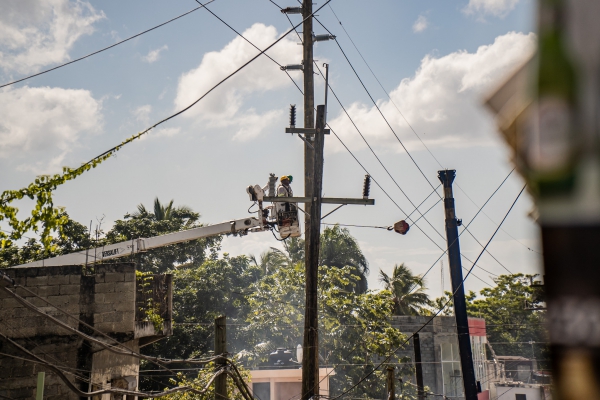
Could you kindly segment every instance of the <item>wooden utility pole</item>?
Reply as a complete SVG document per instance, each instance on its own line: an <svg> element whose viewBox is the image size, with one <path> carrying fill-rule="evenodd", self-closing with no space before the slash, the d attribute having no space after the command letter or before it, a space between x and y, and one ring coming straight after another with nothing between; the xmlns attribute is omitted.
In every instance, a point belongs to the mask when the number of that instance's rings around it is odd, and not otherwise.
<svg viewBox="0 0 600 400"><path fill-rule="evenodd" d="M477 400L477 388L470 340L463 281L462 269L458 230L452 186L456 174L456 170L442 170L438 172L438 177L444 187L445 224L446 228L447 243L452 285L453 298L457 330L459 349L463 379L465 396L465 400Z"/></svg>
<svg viewBox="0 0 600 400"><path fill-rule="evenodd" d="M321 198L322 193L323 159L325 116L325 106L320 104L317 108L317 116L316 133L313 140L314 152L314 175L312 181L311 199L309 211L309 228L306 232L306 292L304 338L303 343L303 361L302 398L306 400L319 394L318 338L318 295L317 291L320 242Z"/></svg>
<svg viewBox="0 0 600 400"><path fill-rule="evenodd" d="M413 337L413 342L415 361L415 367L417 387L417 392L418 400L425 400L424 388L423 375L422 362L421 353L420 338L417 332Z"/></svg>
<svg viewBox="0 0 600 400"><path fill-rule="evenodd" d="M313 56L313 31L312 0L303 0L302 8L303 26L303 60L304 82L303 86L304 98L304 128L309 129L314 128L314 79ZM314 169L314 151L309 145L305 143L304 148L304 185L305 197L312 197ZM305 251L308 255L310 223L310 219L305 219ZM310 142L313 140L313 135L306 134L306 140ZM306 213L310 216L310 204L306 203Z"/></svg>
<svg viewBox="0 0 600 400"><path fill-rule="evenodd" d="M387 366L387 377L386 381L387 395L387 400L395 400L395 367L391 366Z"/></svg>
<svg viewBox="0 0 600 400"><path fill-rule="evenodd" d="M219 357L215 361L215 370L218 371L226 367L226 355L227 351L226 344L226 316L221 316L215 319L215 338L214 353L215 357ZM223 373L215 378L214 382L215 394L215 400L222 400L227 399L227 375Z"/></svg>
<svg viewBox="0 0 600 400"><path fill-rule="evenodd" d="M304 184L305 196L314 200L305 204L307 218L305 218L305 280L306 284L305 321L303 343L302 378L302 400L307 400L319 393L318 354L318 319L317 296L318 262L320 222L320 205L315 208L314 196L321 194L321 178L319 184L315 186L315 176L322 177L322 135L315 135L305 135L308 142L304 144ZM312 0L303 0L302 8L303 26L303 59L304 83L303 87L304 95L304 129L314 128L314 84L313 61L313 33ZM320 174L315 173L315 161L321 164ZM316 142L318 136L321 136L319 147ZM321 152L319 156L314 155L320 147ZM312 141L313 147L309 146Z"/></svg>

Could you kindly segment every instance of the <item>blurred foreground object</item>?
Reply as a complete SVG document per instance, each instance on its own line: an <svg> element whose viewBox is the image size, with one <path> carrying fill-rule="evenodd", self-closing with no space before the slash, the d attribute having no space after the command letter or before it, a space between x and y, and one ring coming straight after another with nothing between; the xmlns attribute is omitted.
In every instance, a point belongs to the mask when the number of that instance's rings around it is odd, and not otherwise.
<svg viewBox="0 0 600 400"><path fill-rule="evenodd" d="M513 161L518 171L525 179L536 203L542 234L553 373L557 398L561 400L582 399L591 400L600 399L600 250L600 135L600 25L597 20L600 13L600 0L540 0L539 5L538 24L538 53L515 73L486 102L495 113L498 125L513 153Z"/></svg>

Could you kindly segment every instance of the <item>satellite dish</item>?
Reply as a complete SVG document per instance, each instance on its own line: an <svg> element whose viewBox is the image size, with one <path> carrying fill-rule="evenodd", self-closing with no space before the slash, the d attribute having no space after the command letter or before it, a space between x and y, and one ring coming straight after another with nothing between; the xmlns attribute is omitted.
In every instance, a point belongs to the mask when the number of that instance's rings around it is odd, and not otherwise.
<svg viewBox="0 0 600 400"><path fill-rule="evenodd" d="M297 361L300 363L302 363L303 357L303 350L302 345L298 344L297 347L296 351Z"/></svg>

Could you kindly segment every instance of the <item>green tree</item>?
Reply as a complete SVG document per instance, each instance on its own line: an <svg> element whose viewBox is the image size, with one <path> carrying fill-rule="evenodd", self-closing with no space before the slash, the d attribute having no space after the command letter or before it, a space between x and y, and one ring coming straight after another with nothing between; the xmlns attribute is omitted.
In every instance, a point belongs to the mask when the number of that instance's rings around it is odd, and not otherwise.
<svg viewBox="0 0 600 400"><path fill-rule="evenodd" d="M51 246L45 248L42 242L35 238L29 238L20 246L13 242L7 243L5 247L0 248L0 268L4 268L12 266L19 265L59 255L66 254L87 249L96 246L95 238L90 237L87 227L73 220L65 212L60 216L66 221L62 226L62 234L55 237L51 238Z"/></svg>
<svg viewBox="0 0 600 400"><path fill-rule="evenodd" d="M201 215L195 212L188 207L173 207L173 199L165 206L156 198L154 202L153 212L149 212L143 204L138 205L137 212L125 215L123 219L115 221L114 225L107 233L104 238L104 243L111 244L141 238L146 238L203 226L198 221ZM155 249L136 255L134 261L138 262L139 269L146 272L163 273L172 268L185 266L200 265L208 258L210 252L218 251L221 240L221 236L214 236L182 243L175 244Z"/></svg>
<svg viewBox="0 0 600 400"><path fill-rule="evenodd" d="M325 267L334 267L338 268L349 267L354 275L358 277L358 282L354 285L349 286L347 289L361 293L367 292L367 276L369 272L368 263L358 243L346 228L341 228L337 225L334 226L325 228L321 235L320 242L320 246L319 265ZM305 243L303 239L296 238L292 238L283 242L285 249L284 251L274 248L262 254L260 263L253 259L257 264L262 266L266 270L272 271L281 266L288 266L299 262L304 263L304 251Z"/></svg>
<svg viewBox="0 0 600 400"><path fill-rule="evenodd" d="M409 268L403 264L395 265L391 276L389 276L381 270L379 279L384 285L385 289L391 292L393 296L394 306L394 315L426 315L430 313L429 308L431 304L429 297L426 293L426 289L423 278L418 275L413 275Z"/></svg>
<svg viewBox="0 0 600 400"><path fill-rule="evenodd" d="M545 365L548 358L547 333L545 326L546 313L543 309L543 296L541 296L537 275L518 274L502 275L494 278L495 286L491 288L484 288L477 294L471 291L467 296L467 311L469 316L484 318L486 322L487 336L497 355L504 355L523 356L536 359ZM447 301L448 304L444 311L445 315L452 314L452 309L451 292L446 292L444 297L436 299L436 307L441 308Z"/></svg>
<svg viewBox="0 0 600 400"><path fill-rule="evenodd" d="M319 328L319 344L321 365L337 366L335 375L330 377L330 387L333 395L341 392L355 383L376 365L379 357L386 355L393 349L401 346L405 337L390 325L390 319L394 306L391 294L387 291L359 293L346 288L360 285L360 278L351 266L324 268L320 270L318 291L320 311ZM266 360L269 352L279 347L295 349L302 342L304 313L304 267L300 262L282 266L253 285L249 297L250 312L247 319L249 323L245 360L250 366L255 366ZM363 382L354 395L384 396L385 379L375 373Z"/></svg>

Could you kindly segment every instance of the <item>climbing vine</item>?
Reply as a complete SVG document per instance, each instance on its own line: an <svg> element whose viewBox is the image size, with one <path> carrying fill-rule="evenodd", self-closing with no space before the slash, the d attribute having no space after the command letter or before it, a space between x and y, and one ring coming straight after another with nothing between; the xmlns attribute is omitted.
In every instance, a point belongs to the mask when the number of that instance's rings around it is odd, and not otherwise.
<svg viewBox="0 0 600 400"><path fill-rule="evenodd" d="M51 233L56 232L63 237L62 226L67 223L68 219L63 213L64 209L53 204L53 191L66 182L74 179L90 169L95 168L118 151L124 146L150 131L154 127L151 127L130 137L121 143L77 168L64 167L61 174L38 176L35 181L26 187L18 190L6 190L0 196L0 221L6 221L13 232L7 232L0 230L0 247L3 248L8 245L14 240L19 240L27 231L33 231L40 234L40 240L46 250L53 250ZM18 216L19 209L12 203L25 198L33 199L36 204L29 217L21 220Z"/></svg>

